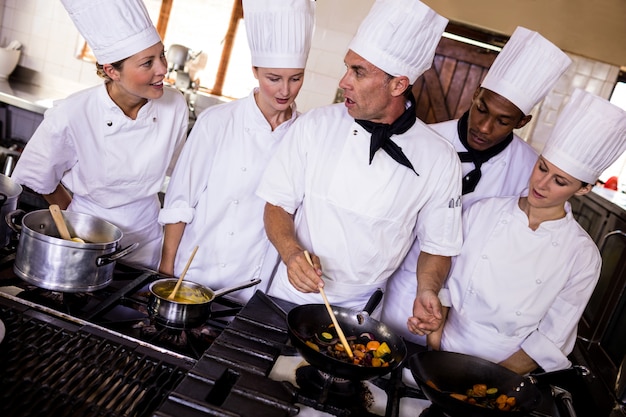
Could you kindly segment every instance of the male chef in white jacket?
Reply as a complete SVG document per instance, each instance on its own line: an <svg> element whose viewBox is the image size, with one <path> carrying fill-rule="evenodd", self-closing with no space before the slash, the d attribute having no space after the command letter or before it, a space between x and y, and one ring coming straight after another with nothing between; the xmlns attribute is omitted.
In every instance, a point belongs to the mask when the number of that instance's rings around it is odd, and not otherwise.
<svg viewBox="0 0 626 417"><path fill-rule="evenodd" d="M269 165L256 193L266 200L265 223L267 233L282 259L268 293L299 304L322 302L318 288L322 285L331 304L361 309L377 287L384 287L386 280L399 265L417 236L422 242L420 261L420 293L413 295L414 313L420 322L415 331L434 330L442 318L437 292L449 269L450 257L457 254L461 243L460 226L461 173L459 160L451 145L415 117L415 98L410 93L411 84L432 64L434 52L447 21L418 0L377 0L352 40L344 60L347 70L339 85L344 91L345 102L311 110L296 120ZM310 266L304 256L305 249L313 254L314 267Z"/></svg>
<svg viewBox="0 0 626 417"><path fill-rule="evenodd" d="M519 26L496 58L480 87L475 91L470 109L459 119L428 125L453 144L461 160L463 173L462 207L464 211L475 202L487 197L519 195L528 185L528 179L538 155L530 145L513 133L514 129L523 128L531 119L530 112L547 94L571 63L571 59L557 47L538 33ZM411 312L411 294L415 293L417 258L420 252L420 242L418 238L401 266L388 281L381 320L406 338L425 345L424 337L413 334L408 330L407 320Z"/></svg>

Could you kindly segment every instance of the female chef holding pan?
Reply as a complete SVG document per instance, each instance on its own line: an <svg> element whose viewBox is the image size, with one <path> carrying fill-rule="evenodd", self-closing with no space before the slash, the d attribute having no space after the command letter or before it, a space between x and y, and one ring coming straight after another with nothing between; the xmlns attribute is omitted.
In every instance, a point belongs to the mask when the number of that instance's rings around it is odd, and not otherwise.
<svg viewBox="0 0 626 417"><path fill-rule="evenodd" d="M76 93L58 102L45 113L44 119L26 146L12 175L14 180L42 194L49 203L58 205L63 209L90 214L113 223L123 231L122 246L138 242L139 248L123 259L128 262L157 269L160 256L162 229L157 220L160 207L158 195L167 173L173 166L186 137L188 110L184 97L177 91L164 88L163 82L167 69L164 47L141 0L61 0L80 33L87 41L96 56L98 74L106 81L102 84Z"/></svg>
<svg viewBox="0 0 626 417"><path fill-rule="evenodd" d="M595 244L573 217L567 200L571 197L588 193L600 174L626 150L626 112L603 99L581 90L576 90L559 116L554 129L530 176L528 197L497 197L479 201L465 211L463 218L464 240L462 252L455 260L445 286L440 292L442 304L450 307L443 328L427 337L430 347L478 356L523 374L540 367L547 371L563 369L571 365L567 357L575 343L578 322L598 280L602 260Z"/></svg>
<svg viewBox="0 0 626 417"><path fill-rule="evenodd" d="M304 81L304 69L308 57L314 25L314 13L315 3L311 0L243 0L244 21L252 57L252 70L259 84L248 97L206 109L198 118L181 155L180 160L172 176L159 219L166 226L160 271L170 275L179 275L193 247L199 246L198 254L185 275L187 279L218 289L229 286L234 282L260 277L263 281L258 287L237 292L235 297L246 302L257 289L265 289L278 261L278 255L266 236L263 221L264 201L254 194L262 173L279 143L298 115L295 100Z"/></svg>

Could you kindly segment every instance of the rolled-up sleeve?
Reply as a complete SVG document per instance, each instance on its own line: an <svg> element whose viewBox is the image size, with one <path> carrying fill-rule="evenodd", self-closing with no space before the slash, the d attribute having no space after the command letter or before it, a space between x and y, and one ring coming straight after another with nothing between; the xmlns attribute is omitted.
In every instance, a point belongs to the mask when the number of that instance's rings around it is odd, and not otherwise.
<svg viewBox="0 0 626 417"><path fill-rule="evenodd" d="M158 220L161 225L181 222L189 223L194 219L196 206L201 194L206 188L209 175L215 152L212 148L212 133L208 128L211 123L200 123L201 119L199 118L187 140L177 161L168 186L163 207L159 214Z"/></svg>

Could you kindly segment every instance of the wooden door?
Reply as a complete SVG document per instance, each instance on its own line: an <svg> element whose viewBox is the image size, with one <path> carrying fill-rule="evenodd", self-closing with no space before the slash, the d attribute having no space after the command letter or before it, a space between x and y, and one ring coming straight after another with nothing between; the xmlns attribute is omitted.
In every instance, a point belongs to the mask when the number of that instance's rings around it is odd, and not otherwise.
<svg viewBox="0 0 626 417"><path fill-rule="evenodd" d="M436 50L433 66L428 70L414 83L413 90L417 103L416 116L426 123L435 123L457 118L469 109L473 94L480 84L497 55L495 51L483 48L447 38L442 38Z"/></svg>

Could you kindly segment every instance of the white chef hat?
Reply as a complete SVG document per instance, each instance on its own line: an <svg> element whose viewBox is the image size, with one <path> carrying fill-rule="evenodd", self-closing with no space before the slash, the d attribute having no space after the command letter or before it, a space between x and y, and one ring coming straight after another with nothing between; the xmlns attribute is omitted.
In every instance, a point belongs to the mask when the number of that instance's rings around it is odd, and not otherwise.
<svg viewBox="0 0 626 417"><path fill-rule="evenodd" d="M252 65L257 67L274 68L305 68L310 48L314 25L315 2L311 0L243 0L244 20L249 45L252 57Z"/></svg>
<svg viewBox="0 0 626 417"><path fill-rule="evenodd" d="M537 103L542 100L559 78L567 69L572 61L565 53L538 33L522 27L517 27L513 34L499 53L480 86L488 89L504 97L520 109L524 114L528 114Z"/></svg>
<svg viewBox="0 0 626 417"><path fill-rule="evenodd" d="M141 0L61 0L70 17L78 30L85 39L92 50L97 60L101 64L113 63L125 59L154 45L161 40L150 18L145 6Z"/></svg>
<svg viewBox="0 0 626 417"><path fill-rule="evenodd" d="M417 0L376 0L365 19L361 23L357 32L349 45L350 49L380 69L393 76L407 76L412 85L419 76L431 67L435 51L448 20L435 12L423 3Z"/></svg>
<svg viewBox="0 0 626 417"><path fill-rule="evenodd" d="M599 177L620 155L626 151L626 112L605 99L579 89L576 89L558 117L554 128L542 152L543 157L562 170L579 180L593 185Z"/></svg>

